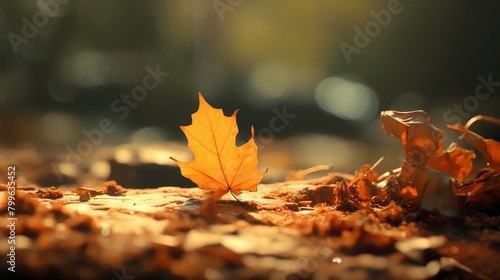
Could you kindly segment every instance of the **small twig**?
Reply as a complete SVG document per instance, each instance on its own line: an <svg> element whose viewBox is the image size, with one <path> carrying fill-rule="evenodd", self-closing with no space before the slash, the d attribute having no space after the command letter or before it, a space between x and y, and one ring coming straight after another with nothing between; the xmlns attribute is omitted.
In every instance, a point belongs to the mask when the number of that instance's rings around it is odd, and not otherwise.
<svg viewBox="0 0 500 280"><path fill-rule="evenodd" d="M297 181L302 180L305 176L318 171L322 171L331 169L331 166L329 165L318 165L305 169L292 172L291 174L286 177L285 181Z"/></svg>
<svg viewBox="0 0 500 280"><path fill-rule="evenodd" d="M384 159L383 155L382 157L379 158L368 171L364 173L363 178L365 178L369 172L373 171Z"/></svg>
<svg viewBox="0 0 500 280"><path fill-rule="evenodd" d="M373 171L375 167L376 168L384 159L383 155L382 157L380 157L378 161L374 164L373 165L369 171Z"/></svg>

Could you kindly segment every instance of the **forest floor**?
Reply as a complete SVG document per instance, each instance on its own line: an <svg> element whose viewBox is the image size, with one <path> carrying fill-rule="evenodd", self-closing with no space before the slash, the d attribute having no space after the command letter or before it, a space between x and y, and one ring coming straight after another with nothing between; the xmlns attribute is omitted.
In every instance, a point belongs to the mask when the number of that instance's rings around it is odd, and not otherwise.
<svg viewBox="0 0 500 280"><path fill-rule="evenodd" d="M45 189L18 186L15 197L15 233L7 226L1 227L0 250L3 259L15 248L15 273L8 270L12 265L3 260L0 265L2 279L272 279L500 279L500 218L497 214L477 212L461 212L459 216L451 218L414 208L405 208L393 202L385 205L373 203L368 206L353 207L334 204L334 193L340 182L352 180L353 176L332 173L317 179L258 185L258 192L242 193L237 201L228 194L218 201L209 200L203 191L197 188L162 187L153 189L124 189L112 181L92 189L75 188ZM9 225L7 185L3 185L0 195L2 219ZM15 244L8 243L14 238Z"/></svg>

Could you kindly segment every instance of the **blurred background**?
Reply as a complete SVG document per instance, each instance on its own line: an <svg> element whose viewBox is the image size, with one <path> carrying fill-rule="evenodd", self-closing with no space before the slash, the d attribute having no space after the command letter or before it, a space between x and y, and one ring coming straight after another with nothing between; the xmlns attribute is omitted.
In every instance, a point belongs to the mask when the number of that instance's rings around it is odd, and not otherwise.
<svg viewBox="0 0 500 280"><path fill-rule="evenodd" d="M383 156L386 160L376 169L381 173L399 166L404 153L399 141L386 135L380 128L379 113L383 110L425 110L437 126L447 133L446 144L456 141L469 149L466 144L444 128L444 124L465 123L470 117L481 114L499 117L500 85L500 20L497 13L499 5L492 2L478 2L360 1L236 0L195 1L184 0L130 1L25 0L1 2L0 7L0 77L0 137L2 165L19 164L18 173L25 182L45 185L86 184L86 178L115 179L125 186L150 187L165 185L192 186L191 182L182 178L179 170L167 157L190 160L185 139L178 126L191 124L190 115L198 109L197 91L201 91L212 106L223 108L227 116L238 108L239 144L249 139L251 124L255 127L261 168L270 167L266 182L282 180L290 171L319 164L331 164L333 171L352 173L366 163L373 163ZM489 124L477 124L472 129L488 138L500 139L499 127Z"/></svg>

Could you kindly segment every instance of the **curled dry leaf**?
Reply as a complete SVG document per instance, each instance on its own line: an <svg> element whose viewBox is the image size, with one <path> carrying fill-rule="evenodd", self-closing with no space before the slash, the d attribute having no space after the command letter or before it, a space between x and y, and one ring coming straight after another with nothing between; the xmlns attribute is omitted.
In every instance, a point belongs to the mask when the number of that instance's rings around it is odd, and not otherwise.
<svg viewBox="0 0 500 280"><path fill-rule="evenodd" d="M348 210L353 211L361 209L365 209L369 206L368 202L363 202L360 198L359 189L354 185L349 185L344 181L339 183L335 189L334 188L333 204L340 205L336 208L339 210Z"/></svg>
<svg viewBox="0 0 500 280"><path fill-rule="evenodd" d="M359 200L364 201L370 201L372 197L376 195L380 189L376 186L378 178L377 173L373 169L371 165L367 164L362 167L360 171L356 172L355 177L349 182L348 186L355 186L358 190L358 196Z"/></svg>
<svg viewBox="0 0 500 280"><path fill-rule="evenodd" d="M62 191L57 189L53 186L46 189L39 189L37 192L33 193L33 197L36 198L59 199L58 198L63 198L63 194Z"/></svg>
<svg viewBox="0 0 500 280"><path fill-rule="evenodd" d="M421 110L404 112L392 111L382 111L381 114L382 130L386 132L389 136L394 136L401 140L406 152L406 159L416 166L424 166L429 158L441 147L441 140L444 136L444 133L439 130L430 122L430 118L427 113Z"/></svg>
<svg viewBox="0 0 500 280"><path fill-rule="evenodd" d="M407 203L412 201L413 200L418 198L417 189L411 186L406 186L408 187L403 188L400 193L402 199L402 203Z"/></svg>
<svg viewBox="0 0 500 280"><path fill-rule="evenodd" d="M222 109L215 109L208 104L199 92L199 110L192 115L192 125L186 126L181 126L181 130L185 133L189 147L196 157L190 162L181 162L171 157L179 166L183 176L190 179L201 189L213 191L213 199L219 199L228 192L238 195L243 191L257 191L257 186L267 171L258 172L257 146L254 141L254 131L251 127L251 137L248 142L239 147L235 145L238 128L236 121L237 110L229 117L224 116Z"/></svg>
<svg viewBox="0 0 500 280"><path fill-rule="evenodd" d="M447 128L464 133L461 137L470 145L475 149L479 151L488 162L492 168L493 168L498 172L500 172L500 143L491 139L485 139L481 136L471 131L460 124L454 125L447 125Z"/></svg>
<svg viewBox="0 0 500 280"><path fill-rule="evenodd" d="M107 181L103 182L102 186L101 186L94 188L77 187L76 192L79 195L85 194L87 192L90 197L94 197L98 195L102 195L105 194L114 196L118 196L123 194L127 192L127 190L120 185L114 180L110 180L112 181Z"/></svg>
<svg viewBox="0 0 500 280"><path fill-rule="evenodd" d="M406 156L401 171L398 175L415 187L420 201L420 207L427 210L435 210L444 215L449 216L454 216L458 214L458 204L456 194L456 190L460 183L444 171L451 171L451 174L463 179L472 167L471 153L454 147L450 150L444 150L441 140L445 134L430 123L430 118L423 110L406 112L386 111L381 112L382 129L390 136L395 136L401 140L406 152ZM448 168L447 164L452 164L456 165ZM430 166L438 168L440 171L430 167ZM434 160L429 161L434 156Z"/></svg>
<svg viewBox="0 0 500 280"><path fill-rule="evenodd" d="M478 172L478 176L469 183L465 185L456 192L459 194L465 195L467 196L464 204L471 208L478 209L487 209L491 210L498 207L498 201L500 201L500 173L493 170L487 170Z"/></svg>
<svg viewBox="0 0 500 280"><path fill-rule="evenodd" d="M78 187L76 190L76 193L79 195L83 195L81 194L87 193L92 197L94 197L98 195L101 195L105 193L104 190L98 189L94 189L82 187Z"/></svg>
<svg viewBox="0 0 500 280"><path fill-rule="evenodd" d="M115 180L110 180L112 181L107 181L103 183L102 188L105 194L116 196L121 195L127 192L126 188L125 190L120 184L119 186Z"/></svg>
<svg viewBox="0 0 500 280"><path fill-rule="evenodd" d="M370 203L373 196L379 194L380 190L377 185L378 176L371 165L367 164L357 171L354 178L348 182L344 181L340 182L334 189L333 204L340 205L340 209L363 209L369 206ZM379 163L377 162L374 166L375 166Z"/></svg>
<svg viewBox="0 0 500 280"><path fill-rule="evenodd" d="M402 168L401 175L415 187L420 200L420 207L427 210L436 210L440 213L447 216L454 216L458 214L458 204L456 194L456 190L460 183L451 177L446 173L427 167L416 167L408 162L404 162Z"/></svg>
<svg viewBox="0 0 500 280"><path fill-rule="evenodd" d="M457 192L459 194L469 195L474 195L488 191L490 188L484 189L483 187L488 181L492 180L491 183L494 183L496 180L496 183L500 184L500 174L493 170L483 169L478 172L473 180L459 188Z"/></svg>
<svg viewBox="0 0 500 280"><path fill-rule="evenodd" d="M427 167L428 166L439 171L445 172L454 177L459 181L463 182L465 178L469 175L472 169L473 165L472 159L476 157L475 152L461 148L456 143L452 143L447 149L441 149L437 152L435 156L431 157L427 163Z"/></svg>
<svg viewBox="0 0 500 280"><path fill-rule="evenodd" d="M94 196L92 195L91 195L90 191L85 191L80 195L79 200L81 202L86 202L90 201L91 196Z"/></svg>

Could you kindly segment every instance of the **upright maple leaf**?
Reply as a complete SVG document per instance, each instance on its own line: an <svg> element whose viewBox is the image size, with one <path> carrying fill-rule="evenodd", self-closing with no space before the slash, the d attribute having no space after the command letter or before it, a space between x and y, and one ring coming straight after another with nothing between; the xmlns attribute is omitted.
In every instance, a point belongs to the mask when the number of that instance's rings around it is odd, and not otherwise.
<svg viewBox="0 0 500 280"><path fill-rule="evenodd" d="M228 192L237 195L244 191L257 191L257 186L267 171L260 173L258 171L257 147L254 141L254 130L252 126L251 131L252 136L248 142L238 147L235 142L238 131L236 120L237 109L230 117L224 116L222 109L215 109L208 104L199 92L199 106L198 111L192 114L192 125L179 127L185 134L188 141L188 146L195 156L194 160L190 162L181 162L171 157L170 158L177 163L183 176L190 179L201 189L213 191L213 199L219 199Z"/></svg>

